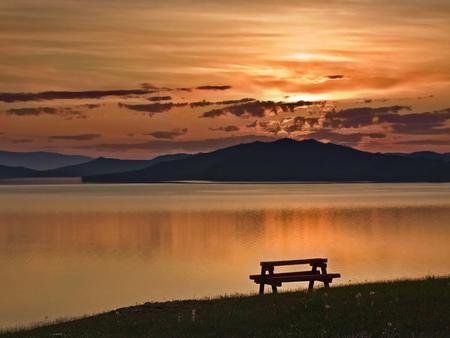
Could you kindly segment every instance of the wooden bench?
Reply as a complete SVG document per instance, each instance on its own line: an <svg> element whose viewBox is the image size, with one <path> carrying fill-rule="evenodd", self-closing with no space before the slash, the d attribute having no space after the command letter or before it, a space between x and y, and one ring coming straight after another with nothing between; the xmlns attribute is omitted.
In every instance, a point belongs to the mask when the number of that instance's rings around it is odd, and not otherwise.
<svg viewBox="0 0 450 338"><path fill-rule="evenodd" d="M277 293L277 287L281 287L282 283L291 282L309 282L308 290L312 290L314 286L314 281L323 282L325 287L329 287L329 284L332 282L333 278L341 278L340 274L336 273L327 273L327 258L314 258L310 259L289 260L283 261L269 261L261 262L261 274L257 275L250 275L249 278L259 285L259 294L264 294L264 285L271 285L273 293ZM304 265L306 264L310 265L311 270L305 271L300 271L277 273L273 272L276 266L300 265Z"/></svg>

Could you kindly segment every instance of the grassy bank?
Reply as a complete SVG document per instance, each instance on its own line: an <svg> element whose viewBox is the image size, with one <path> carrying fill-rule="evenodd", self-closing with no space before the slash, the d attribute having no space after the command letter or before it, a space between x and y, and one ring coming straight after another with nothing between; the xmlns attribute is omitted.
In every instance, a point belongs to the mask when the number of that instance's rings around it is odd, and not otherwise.
<svg viewBox="0 0 450 338"><path fill-rule="evenodd" d="M86 318L15 332L4 333L3 337L252 337L420 337L450 337L450 277L420 280L374 283L319 289L312 293L298 292L281 293L277 295L227 297L208 300L195 300L152 303L120 309Z"/></svg>

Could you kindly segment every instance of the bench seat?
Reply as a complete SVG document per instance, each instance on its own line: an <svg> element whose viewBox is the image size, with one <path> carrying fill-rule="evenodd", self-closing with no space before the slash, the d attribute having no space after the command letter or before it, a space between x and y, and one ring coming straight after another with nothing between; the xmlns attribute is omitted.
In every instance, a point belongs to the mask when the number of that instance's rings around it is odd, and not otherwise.
<svg viewBox="0 0 450 338"><path fill-rule="evenodd" d="M312 281L331 282L333 278L339 278L342 276L337 273L332 273L322 274L318 272L316 273L312 273L309 271L305 273L303 272L294 272L289 275L286 274L281 276L279 274L267 275L261 276L263 275L253 275L254 278L251 278L258 284L263 282L270 285L274 284L280 287L283 282L293 282Z"/></svg>

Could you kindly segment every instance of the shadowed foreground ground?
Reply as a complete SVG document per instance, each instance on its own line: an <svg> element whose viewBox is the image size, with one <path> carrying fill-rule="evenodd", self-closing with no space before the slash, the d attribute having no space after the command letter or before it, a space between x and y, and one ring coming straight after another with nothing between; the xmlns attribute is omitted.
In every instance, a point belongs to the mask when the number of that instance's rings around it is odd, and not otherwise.
<svg viewBox="0 0 450 338"><path fill-rule="evenodd" d="M450 277L421 280L375 283L320 289L310 294L303 292L293 292L261 296L239 296L208 300L195 300L152 303L117 310L85 318L17 332L4 333L3 337L330 337L450 337Z"/></svg>

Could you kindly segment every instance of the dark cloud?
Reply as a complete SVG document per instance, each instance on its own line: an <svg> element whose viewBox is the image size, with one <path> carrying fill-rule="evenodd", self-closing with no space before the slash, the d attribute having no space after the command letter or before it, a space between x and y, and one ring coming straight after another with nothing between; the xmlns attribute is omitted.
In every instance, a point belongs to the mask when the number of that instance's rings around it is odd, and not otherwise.
<svg viewBox="0 0 450 338"><path fill-rule="evenodd" d="M227 90L232 88L231 86L227 85L206 85L202 86L199 86L194 89L203 90L209 90L222 91Z"/></svg>
<svg viewBox="0 0 450 338"><path fill-rule="evenodd" d="M54 115L63 117L66 119L72 119L76 118L78 119L88 117L84 113L80 111L73 107L26 107L24 108L16 108L7 110L6 113L8 115L13 115L23 117L31 116L50 115ZM82 105L76 107L84 107L88 109L94 109L99 105Z"/></svg>
<svg viewBox="0 0 450 338"><path fill-rule="evenodd" d="M216 102L216 104L221 105L226 105L235 104L246 103L256 101L254 98L244 98L240 99L232 100L228 100L220 101Z"/></svg>
<svg viewBox="0 0 450 338"><path fill-rule="evenodd" d="M170 96L152 96L154 97L149 97L148 100L153 102L162 101L167 101L172 99L172 97Z"/></svg>
<svg viewBox="0 0 450 338"><path fill-rule="evenodd" d="M188 131L187 127L182 129L174 129L170 131L156 131L146 134L158 139L174 139L180 136L185 135Z"/></svg>
<svg viewBox="0 0 450 338"><path fill-rule="evenodd" d="M25 138L21 139L16 139L12 140L12 143L18 143L16 144L25 143L30 143L34 140L28 138Z"/></svg>
<svg viewBox="0 0 450 338"><path fill-rule="evenodd" d="M191 108L201 107L210 106L215 104L217 103L209 101L203 100L202 101L192 102L189 104Z"/></svg>
<svg viewBox="0 0 450 338"><path fill-rule="evenodd" d="M318 130L305 136L308 138L312 138L320 140L328 140L334 143L341 143L349 145L354 145L360 143L364 137L379 139L380 138L384 138L387 136L383 133L353 133L343 134L328 130Z"/></svg>
<svg viewBox="0 0 450 338"><path fill-rule="evenodd" d="M30 107L28 108L20 108L10 109L5 112L9 115L24 116L36 116L44 114L54 115L58 113L58 109L57 108L49 107Z"/></svg>
<svg viewBox="0 0 450 338"><path fill-rule="evenodd" d="M436 128L432 126L428 125L421 126L419 125L397 124L392 124L392 132L396 134L420 135L450 135L450 127L444 128Z"/></svg>
<svg viewBox="0 0 450 338"><path fill-rule="evenodd" d="M101 135L99 134L78 134L76 135L61 135L49 136L49 140L66 140L83 141L87 141L95 139L101 137Z"/></svg>
<svg viewBox="0 0 450 338"><path fill-rule="evenodd" d="M0 101L5 102L12 103L10 102L29 101L55 100L64 99L95 99L102 98L108 96L117 96L138 95L142 95L147 94L152 92L146 89L133 89L131 90L106 90L84 91L73 92L71 91L51 91L35 93L0 93Z"/></svg>
<svg viewBox="0 0 450 338"><path fill-rule="evenodd" d="M395 143L397 144L410 145L438 145L450 146L450 140L430 139L422 139L418 140L413 140L401 141Z"/></svg>
<svg viewBox="0 0 450 338"><path fill-rule="evenodd" d="M282 131L281 123L278 121L261 121L260 123L259 121L259 126L265 131L269 133L271 133L275 135Z"/></svg>
<svg viewBox="0 0 450 338"><path fill-rule="evenodd" d="M327 75L326 78L331 80L342 79L344 78L344 75Z"/></svg>
<svg viewBox="0 0 450 338"><path fill-rule="evenodd" d="M243 98L241 99L230 100L218 101L208 101L204 100L190 103L191 108L202 107L214 105L232 105L251 102L256 100L252 98Z"/></svg>
<svg viewBox="0 0 450 338"><path fill-rule="evenodd" d="M403 134L417 134L421 135L430 134L445 134L449 133L449 128L445 128L446 123L450 118L450 109L445 109L445 110L430 112L406 114L401 115L397 114L390 114L379 117L379 123L390 123L394 133Z"/></svg>
<svg viewBox="0 0 450 338"><path fill-rule="evenodd" d="M255 117L263 117L270 114L277 114L281 112L293 112L296 108L301 107L312 105L318 102L301 101L293 102L285 102L263 101L253 101L250 102L234 105L218 109L211 110L203 113L201 117L213 118L228 115L233 115L244 118Z"/></svg>
<svg viewBox="0 0 450 338"><path fill-rule="evenodd" d="M319 118L317 117L310 117L296 116L296 117L289 120L289 123L284 123L284 127L283 128L285 132L291 133L301 131L306 127L312 128L316 128L320 127Z"/></svg>
<svg viewBox="0 0 450 338"><path fill-rule="evenodd" d="M130 144L120 143L113 143L82 146L76 147L79 149L95 149L101 151L120 151L141 150L145 150L153 152L187 151L190 152L209 151L243 143L258 141L274 141L276 138L262 135L244 135L242 136L235 136L220 138L215 138L200 140L181 141L171 140L155 140L139 143Z"/></svg>
<svg viewBox="0 0 450 338"><path fill-rule="evenodd" d="M99 104L83 104L85 105L81 105L78 107L90 109L95 109L103 105Z"/></svg>
<svg viewBox="0 0 450 338"><path fill-rule="evenodd" d="M258 120L255 120L255 121L246 125L247 128L255 128L257 125L258 124Z"/></svg>
<svg viewBox="0 0 450 338"><path fill-rule="evenodd" d="M177 91L191 92L192 90L192 88L184 87L179 87L181 88L176 88Z"/></svg>
<svg viewBox="0 0 450 338"><path fill-rule="evenodd" d="M140 104L130 104L118 103L119 107L124 107L128 109L143 112L149 113L150 116L152 116L156 113L160 113L168 111L172 109L173 108L186 106L189 104L187 103L178 103L168 102L166 103L162 103Z"/></svg>
<svg viewBox="0 0 450 338"><path fill-rule="evenodd" d="M233 132L239 131L240 130L239 126L233 125L229 125L227 126L220 127L214 128L209 128L210 130L215 131Z"/></svg>
<svg viewBox="0 0 450 338"><path fill-rule="evenodd" d="M379 123L380 116L391 113L395 113L395 116L400 116L396 114L403 110L411 110L410 106L403 106L395 105L393 106L381 107L377 108L365 107L351 108L338 111L332 111L327 113L326 116L325 126L335 128L346 128L366 126L374 124Z"/></svg>

